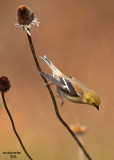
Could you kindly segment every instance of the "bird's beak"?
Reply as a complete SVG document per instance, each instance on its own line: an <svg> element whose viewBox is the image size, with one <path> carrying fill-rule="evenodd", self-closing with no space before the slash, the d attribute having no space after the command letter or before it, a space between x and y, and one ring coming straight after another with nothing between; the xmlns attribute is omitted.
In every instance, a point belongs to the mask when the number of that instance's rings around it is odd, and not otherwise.
<svg viewBox="0 0 114 160"><path fill-rule="evenodd" d="M96 110L99 110L99 106L94 106L98 109Z"/></svg>

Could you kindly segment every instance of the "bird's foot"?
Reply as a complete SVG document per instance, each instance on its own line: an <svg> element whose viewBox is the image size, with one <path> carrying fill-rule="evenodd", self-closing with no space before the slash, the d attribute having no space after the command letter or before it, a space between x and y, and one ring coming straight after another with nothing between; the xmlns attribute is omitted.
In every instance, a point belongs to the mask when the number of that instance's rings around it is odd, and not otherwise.
<svg viewBox="0 0 114 160"><path fill-rule="evenodd" d="M50 83L44 83L44 86L48 86L52 85L51 81Z"/></svg>
<svg viewBox="0 0 114 160"><path fill-rule="evenodd" d="M60 103L61 107L63 106L64 102L63 97L59 94L60 95L55 96L60 99Z"/></svg>

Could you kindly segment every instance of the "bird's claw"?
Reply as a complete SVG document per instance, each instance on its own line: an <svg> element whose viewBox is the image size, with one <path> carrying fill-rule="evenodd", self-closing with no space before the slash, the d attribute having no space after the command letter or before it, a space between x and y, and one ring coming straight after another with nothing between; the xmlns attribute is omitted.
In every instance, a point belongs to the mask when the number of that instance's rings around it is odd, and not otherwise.
<svg viewBox="0 0 114 160"><path fill-rule="evenodd" d="M51 81L50 83L44 83L44 86L48 86L52 85Z"/></svg>
<svg viewBox="0 0 114 160"><path fill-rule="evenodd" d="M60 103L61 107L63 106L64 102L63 97L60 95L55 96L60 99Z"/></svg>

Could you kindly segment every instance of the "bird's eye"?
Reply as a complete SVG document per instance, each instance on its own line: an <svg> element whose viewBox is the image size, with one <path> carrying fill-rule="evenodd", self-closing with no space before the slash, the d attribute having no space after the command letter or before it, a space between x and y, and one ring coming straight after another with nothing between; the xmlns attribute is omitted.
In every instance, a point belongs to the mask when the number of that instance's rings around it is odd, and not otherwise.
<svg viewBox="0 0 114 160"><path fill-rule="evenodd" d="M96 105L94 104L96 103L92 102L93 105Z"/></svg>

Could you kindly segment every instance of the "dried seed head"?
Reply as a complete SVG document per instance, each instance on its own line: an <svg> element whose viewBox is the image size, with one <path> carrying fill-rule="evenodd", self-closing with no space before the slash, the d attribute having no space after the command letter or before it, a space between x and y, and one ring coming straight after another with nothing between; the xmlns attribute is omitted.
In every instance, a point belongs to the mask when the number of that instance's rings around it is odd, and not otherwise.
<svg viewBox="0 0 114 160"><path fill-rule="evenodd" d="M27 32L31 37L30 30L32 24L38 26L39 26L39 23L37 18L35 18L34 13L27 7L23 5L22 5L18 7L17 10L17 21L19 22L14 25L19 26L19 28L23 27L24 30L27 31Z"/></svg>
<svg viewBox="0 0 114 160"><path fill-rule="evenodd" d="M0 78L0 92L4 93L8 91L9 90L11 86L9 81L7 77L3 76L1 77Z"/></svg>
<svg viewBox="0 0 114 160"><path fill-rule="evenodd" d="M70 126L71 130L75 133L78 134L84 134L85 133L87 129L86 130L86 126L79 124L74 124Z"/></svg>
<svg viewBox="0 0 114 160"><path fill-rule="evenodd" d="M20 25L28 25L33 21L34 17L34 13L27 7L23 5L22 5L18 7L17 10L17 19Z"/></svg>

